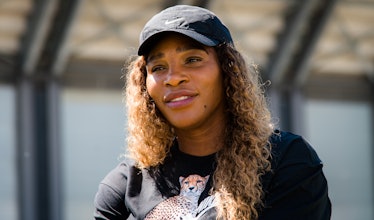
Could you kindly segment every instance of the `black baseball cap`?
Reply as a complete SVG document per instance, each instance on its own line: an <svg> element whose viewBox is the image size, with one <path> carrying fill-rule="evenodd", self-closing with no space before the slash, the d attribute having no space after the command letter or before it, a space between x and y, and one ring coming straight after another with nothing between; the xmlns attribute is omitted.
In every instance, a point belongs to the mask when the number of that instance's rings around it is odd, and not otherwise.
<svg viewBox="0 0 374 220"><path fill-rule="evenodd" d="M145 25L140 35L139 44L138 55L144 55L149 52L153 43L161 33L170 32L174 32L182 34L191 38L207 46L216 46L222 43L233 44L233 41L230 33L228 29L213 12L201 7L188 5L177 5L165 9L152 17Z"/></svg>

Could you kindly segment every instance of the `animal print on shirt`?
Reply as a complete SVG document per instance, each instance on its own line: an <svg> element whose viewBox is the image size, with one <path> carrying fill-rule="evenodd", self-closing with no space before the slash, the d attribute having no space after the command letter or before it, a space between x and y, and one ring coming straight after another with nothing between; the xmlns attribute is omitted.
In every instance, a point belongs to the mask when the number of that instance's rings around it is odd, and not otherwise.
<svg viewBox="0 0 374 220"><path fill-rule="evenodd" d="M204 177L197 175L191 175L187 177L179 177L179 181L181 186L180 194L169 198L160 203L149 212L145 219L146 220L169 220L193 218L196 215L198 206L198 201L201 194L204 190L209 177L209 175Z"/></svg>

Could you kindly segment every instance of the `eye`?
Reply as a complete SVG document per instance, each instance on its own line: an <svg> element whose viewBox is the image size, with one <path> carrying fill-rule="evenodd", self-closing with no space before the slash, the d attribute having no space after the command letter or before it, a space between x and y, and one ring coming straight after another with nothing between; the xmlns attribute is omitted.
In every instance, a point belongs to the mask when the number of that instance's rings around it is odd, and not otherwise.
<svg viewBox="0 0 374 220"><path fill-rule="evenodd" d="M188 64L197 62L202 61L202 58L198 57L189 57L186 59L186 63Z"/></svg>
<svg viewBox="0 0 374 220"><path fill-rule="evenodd" d="M161 71L165 69L165 67L160 65L155 65L157 66L153 66L151 69L152 74L154 72L156 72Z"/></svg>

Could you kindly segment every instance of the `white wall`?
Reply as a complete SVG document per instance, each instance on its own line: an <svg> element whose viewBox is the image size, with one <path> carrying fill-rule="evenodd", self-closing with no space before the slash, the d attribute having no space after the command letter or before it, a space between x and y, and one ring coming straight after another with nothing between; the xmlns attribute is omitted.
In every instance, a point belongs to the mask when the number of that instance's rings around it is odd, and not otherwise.
<svg viewBox="0 0 374 220"><path fill-rule="evenodd" d="M374 205L373 190L373 167L374 163L373 158L373 130L372 126L373 118L369 103L358 102L320 101L312 100L307 102L304 107L305 113L305 125L306 137L312 144L325 164L324 171L327 177L329 186L329 192L333 207L333 220L370 220L374 219L373 212Z"/></svg>
<svg viewBox="0 0 374 220"><path fill-rule="evenodd" d="M64 181L64 219L68 220L77 219L93 219L93 202L99 183L109 171L115 167L119 162L120 154L124 153L125 135L125 114L122 102L121 91L99 90L74 90L70 89L63 92L62 101L62 134Z"/></svg>
<svg viewBox="0 0 374 220"><path fill-rule="evenodd" d="M16 159L15 124L16 121L15 116L15 92L13 88L9 86L0 85L0 219L15 220L17 219L17 197L16 192L17 188L16 179L16 164L15 159Z"/></svg>

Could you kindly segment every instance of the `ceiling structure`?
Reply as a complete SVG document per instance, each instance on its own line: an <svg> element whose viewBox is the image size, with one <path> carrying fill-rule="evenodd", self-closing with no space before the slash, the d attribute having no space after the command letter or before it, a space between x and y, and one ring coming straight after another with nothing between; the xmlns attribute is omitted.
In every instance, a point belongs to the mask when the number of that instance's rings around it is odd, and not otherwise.
<svg viewBox="0 0 374 220"><path fill-rule="evenodd" d="M211 1L135 0L79 0L75 1L43 0L0 0L0 59L1 71L0 76L4 79L14 79L15 71L25 74L37 74L43 68L73 84L90 77L90 72L95 77L100 77L100 72L108 72L103 80L111 84L111 75L119 73L118 69L129 57L136 54L139 33L142 27L151 16L166 6L176 4L194 4L212 9L229 26L237 46L248 58L261 66L266 77L272 79L273 83L281 85L291 77L297 83L306 84L311 77L325 75L364 76L371 80L374 76L374 27L371 23L374 19L374 0L333 0L329 1L315 0L307 1L285 0L233 0L229 1L219 0ZM113 80L119 79L115 75Z"/></svg>

